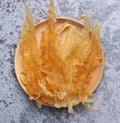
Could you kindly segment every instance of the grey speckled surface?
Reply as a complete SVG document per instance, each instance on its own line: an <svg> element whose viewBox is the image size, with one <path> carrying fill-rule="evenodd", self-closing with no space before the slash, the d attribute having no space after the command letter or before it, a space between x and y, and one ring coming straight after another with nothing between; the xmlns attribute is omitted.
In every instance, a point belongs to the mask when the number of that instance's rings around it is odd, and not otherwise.
<svg viewBox="0 0 120 123"><path fill-rule="evenodd" d="M49 0L0 0L0 123L109 123L120 123L120 1L118 0L56 0L55 3L57 7L57 11L58 15L70 17L78 19L80 15L86 12L92 15L94 21L96 19L100 22L102 29L102 35L101 33L102 42L105 53L105 68L104 75L102 79L101 84L95 92L96 96L97 96L97 100L94 104L94 106L102 107L100 112L93 111L84 107L81 105L76 106L74 114L70 115L67 113L67 109L58 109L46 107L44 106L42 109L38 109L35 102L29 100L28 96L24 93L22 89L19 85L15 75L14 68L14 57L16 46L17 46L20 32L20 27L25 13L23 8L24 2L28 2L32 9L36 22L43 19L47 17L48 13L48 8Z"/></svg>

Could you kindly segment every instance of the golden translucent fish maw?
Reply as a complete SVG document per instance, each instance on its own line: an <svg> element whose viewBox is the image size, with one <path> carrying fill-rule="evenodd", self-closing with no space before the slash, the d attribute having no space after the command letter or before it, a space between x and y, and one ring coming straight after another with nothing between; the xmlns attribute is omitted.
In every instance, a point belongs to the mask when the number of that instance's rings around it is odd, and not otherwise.
<svg viewBox="0 0 120 123"><path fill-rule="evenodd" d="M73 113L73 107L81 102L86 106L92 109L97 110L99 109L93 107L88 104L93 101L90 97L95 89L97 87L102 76L104 65L104 61L103 52L100 39L100 27L97 21L90 30L91 17L87 14L81 15L80 19L84 20L84 25L77 21L71 19L65 18L57 18L55 12L54 5L54 1L50 0L49 14L49 18L42 22L35 25L31 10L26 3L25 6L26 16L22 26L21 31L20 42L17 48L16 53L15 66L16 72L19 82L31 99L35 100L39 106L41 105L45 105L59 108L62 107L68 107L69 113Z"/></svg>

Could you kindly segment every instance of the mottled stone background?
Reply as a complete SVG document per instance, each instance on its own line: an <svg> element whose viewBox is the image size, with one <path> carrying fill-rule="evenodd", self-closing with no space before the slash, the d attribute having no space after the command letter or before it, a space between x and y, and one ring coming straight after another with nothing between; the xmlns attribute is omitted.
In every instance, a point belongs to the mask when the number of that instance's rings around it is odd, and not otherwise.
<svg viewBox="0 0 120 123"><path fill-rule="evenodd" d="M102 107L100 112L93 111L81 105L81 104L75 107L75 111L73 115L69 115L67 112L67 109L60 109L45 107L45 106L39 110L34 101L30 101L28 97L24 92L18 83L15 75L14 68L14 60L15 50L17 46L19 38L20 32L20 28L23 19L25 15L24 10L24 3L28 2L32 9L34 17L37 22L47 17L48 15L48 10L49 0L0 0L0 123L120 123L120 1L118 0L55 0L56 10L59 16L65 16L78 19L80 15L87 12L92 15L93 21L97 20L100 22L102 29L102 35L101 33L102 42L105 54L105 69L103 77L100 85L95 92L96 96L97 96L97 100L94 104L94 106Z"/></svg>

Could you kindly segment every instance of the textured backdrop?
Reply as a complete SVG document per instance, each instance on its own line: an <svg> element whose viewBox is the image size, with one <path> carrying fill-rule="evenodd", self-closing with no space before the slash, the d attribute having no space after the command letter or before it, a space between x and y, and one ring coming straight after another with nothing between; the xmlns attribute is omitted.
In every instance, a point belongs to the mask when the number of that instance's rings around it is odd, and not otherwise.
<svg viewBox="0 0 120 123"><path fill-rule="evenodd" d="M47 17L48 15L48 10L49 0L0 0L0 123L120 123L120 1L118 0L56 0L55 2L57 14L61 16L65 16L73 18L78 19L80 15L87 12L92 15L93 21L97 20L101 23L102 31L101 37L104 50L105 54L105 69L103 77L101 82L98 88L95 92L97 99L94 105L102 108L100 112L93 111L85 107L80 104L74 108L75 110L73 115L69 115L67 112L67 109L60 109L45 107L38 109L34 101L30 101L28 97L24 92L18 83L15 75L14 68L14 60L15 50L17 46L19 38L20 32L20 28L23 19L25 15L23 6L25 2L28 2L33 11L33 14L36 21L37 22Z"/></svg>

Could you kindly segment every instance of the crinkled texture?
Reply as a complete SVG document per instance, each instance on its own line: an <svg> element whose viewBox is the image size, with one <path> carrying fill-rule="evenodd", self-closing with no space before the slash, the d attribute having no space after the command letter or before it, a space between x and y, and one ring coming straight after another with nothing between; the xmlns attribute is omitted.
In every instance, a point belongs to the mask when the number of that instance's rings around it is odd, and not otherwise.
<svg viewBox="0 0 120 123"><path fill-rule="evenodd" d="M87 13L80 18L85 20L84 26L79 34L75 30L75 26L67 23L68 22L64 23L62 27L58 28L56 24L56 19L54 11L54 5L52 0L51 1L50 10L49 23L46 28L42 35L42 38L40 43L40 47L38 47L37 40L35 36L35 30L34 23L32 15L30 8L26 5L26 17L22 27L22 32L20 41L21 41L20 45L21 53L23 57L23 61L22 64L24 69L21 74L21 79L25 87L30 98L36 100L39 104L44 105L54 106L59 108L60 107L68 107L70 112L72 112L72 107L82 102L89 107L86 102L90 94L89 90L87 89L87 85L92 77L92 71L95 67L99 66L102 60L102 53L100 41L100 28L98 23L95 24L90 33L90 21L91 17ZM60 34L65 30L67 30L66 36L64 41L62 40ZM90 43L88 37L91 36Z"/></svg>

